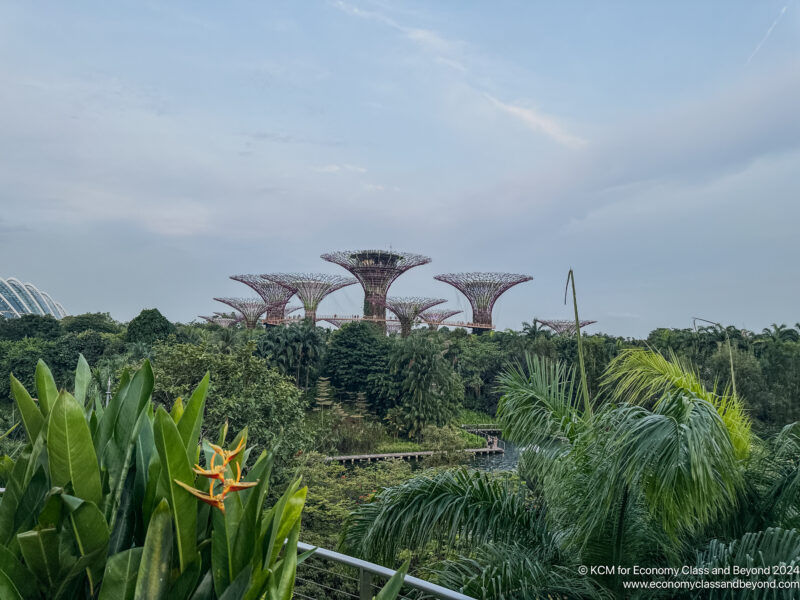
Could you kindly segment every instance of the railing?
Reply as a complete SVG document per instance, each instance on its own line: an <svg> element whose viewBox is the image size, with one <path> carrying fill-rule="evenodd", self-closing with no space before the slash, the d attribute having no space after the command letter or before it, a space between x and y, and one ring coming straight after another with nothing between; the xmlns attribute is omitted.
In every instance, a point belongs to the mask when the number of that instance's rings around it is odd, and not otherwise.
<svg viewBox="0 0 800 600"><path fill-rule="evenodd" d="M381 587L397 571L360 559L317 547L311 558L298 567L296 597L306 600L315 600L319 598L353 598L359 600L371 600ZM403 589L409 588L421 592L424 596L444 600L475 600L474 598L415 577L407 575L404 580ZM338 578L347 580L347 590L340 585L328 585L332 582L327 580L323 583L306 578L304 567L328 574L333 574ZM309 563L312 559L349 567L357 571L357 577L333 572L329 569L322 568ZM304 551L315 549L313 545L298 542L298 551ZM304 592L312 587L319 590L320 596L309 596ZM401 599L410 599L412 596L400 595ZM379 580L380 586L374 580Z"/></svg>

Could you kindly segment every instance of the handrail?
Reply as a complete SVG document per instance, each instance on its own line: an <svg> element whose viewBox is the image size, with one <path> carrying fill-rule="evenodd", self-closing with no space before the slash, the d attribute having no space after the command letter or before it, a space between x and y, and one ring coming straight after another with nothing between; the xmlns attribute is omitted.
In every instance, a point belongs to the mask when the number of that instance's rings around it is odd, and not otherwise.
<svg viewBox="0 0 800 600"><path fill-rule="evenodd" d="M395 570L360 559L333 551L318 547L302 542L298 542L298 550L303 551L314 550L313 556L359 569L360 593L360 598L370 599L373 597L371 589L371 574L387 580L395 574ZM404 579L404 585L432 595L440 600L477 600L474 598L438 585L412 576L406 575Z"/></svg>

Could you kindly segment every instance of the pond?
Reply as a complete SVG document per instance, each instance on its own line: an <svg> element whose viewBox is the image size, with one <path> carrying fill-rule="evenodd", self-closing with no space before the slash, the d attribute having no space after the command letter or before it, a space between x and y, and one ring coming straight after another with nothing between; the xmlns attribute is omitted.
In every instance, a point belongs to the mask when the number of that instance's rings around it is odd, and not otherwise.
<svg viewBox="0 0 800 600"><path fill-rule="evenodd" d="M473 457L469 465L479 470L490 471L516 470L522 452L525 447L519 447L508 441L501 440L500 444L506 451L502 454L497 454L477 456Z"/></svg>

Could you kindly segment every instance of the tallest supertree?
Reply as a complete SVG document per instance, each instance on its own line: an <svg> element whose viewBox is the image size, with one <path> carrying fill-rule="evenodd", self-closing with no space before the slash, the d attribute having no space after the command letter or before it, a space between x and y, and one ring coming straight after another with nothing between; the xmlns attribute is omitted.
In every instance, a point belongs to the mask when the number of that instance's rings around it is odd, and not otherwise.
<svg viewBox="0 0 800 600"><path fill-rule="evenodd" d="M471 304L473 316L471 321L475 324L485 326L480 328L473 328L473 332L481 333L483 329L492 327L492 310L496 301L501 295L512 287L520 283L532 280L531 276L518 274L494 272L482 273L471 273L453 273L437 275L434 279L447 283L455 287L465 295Z"/></svg>
<svg viewBox="0 0 800 600"><path fill-rule="evenodd" d="M341 251L320 255L324 260L337 264L350 272L361 284L365 292L364 309L364 317L381 320L385 320L386 310L386 297L390 286L401 274L414 267L429 263L432 259L421 255L390 250L356 250L354 251Z"/></svg>

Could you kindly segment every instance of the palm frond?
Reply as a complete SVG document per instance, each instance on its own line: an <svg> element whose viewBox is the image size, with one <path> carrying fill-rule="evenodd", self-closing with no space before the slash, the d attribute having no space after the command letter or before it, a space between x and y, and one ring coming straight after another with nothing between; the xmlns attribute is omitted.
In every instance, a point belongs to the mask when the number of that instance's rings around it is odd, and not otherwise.
<svg viewBox="0 0 800 600"><path fill-rule="evenodd" d="M610 598L609 594L591 579L578 574L577 565L553 564L529 547L516 544L488 543L475 549L474 555L446 561L437 571L437 582L444 586L480 600L548 600L554 598L565 599Z"/></svg>
<svg viewBox="0 0 800 600"><path fill-rule="evenodd" d="M555 438L569 440L573 438L580 423L580 415L574 393L575 381L575 371L563 363L534 355L526 354L524 367L521 363L513 364L498 376L498 389L502 394L498 407L497 414L506 438L520 445L542 444Z"/></svg>
<svg viewBox="0 0 800 600"><path fill-rule="evenodd" d="M642 407L628 405L612 411L613 419L606 424L610 428L608 455L616 457L618 471L629 484L642 490L646 502L653 516L660 521L666 532L674 534L681 530L693 530L727 514L732 510L742 481L743 468L736 459L729 435L721 418L712 404L693 395L680 393L671 393L662 397L652 412Z"/></svg>
<svg viewBox="0 0 800 600"><path fill-rule="evenodd" d="M731 567L735 566L752 568L757 567L766 568L768 574L759 574L749 577L739 575L740 579L765 583L770 581L793 582L800 582L800 575L792 573L792 568L800 567L800 532L794 529L769 528L763 531L748 533L738 539L728 542L713 539L704 551L696 553L696 567L709 569ZM768 587L756 590L740 590L736 592L729 589L707 590L708 594L703 598L782 598L791 599L796 598L797 589L771 589ZM778 565L787 568L784 575L772 575L772 568Z"/></svg>
<svg viewBox="0 0 800 600"><path fill-rule="evenodd" d="M341 541L342 548L368 558L385 562L391 561L401 548L420 549L433 540L440 544L450 546L475 544L493 540L527 539L541 541L547 535L538 512L529 500L527 491L520 485L487 473L461 468L414 478L398 486L385 489L377 495L373 502L362 505L351 514Z"/></svg>
<svg viewBox="0 0 800 600"><path fill-rule="evenodd" d="M681 392L693 395L712 404L722 419L735 449L737 458L745 458L749 453L752 440L751 429L751 422L739 398L726 392L717 393L716 389L706 390L693 368L682 361L671 351L668 358L656 351L641 349L629 349L620 353L608 366L601 383L604 392L608 394L612 400L634 404L656 404L662 396L671 392Z"/></svg>

